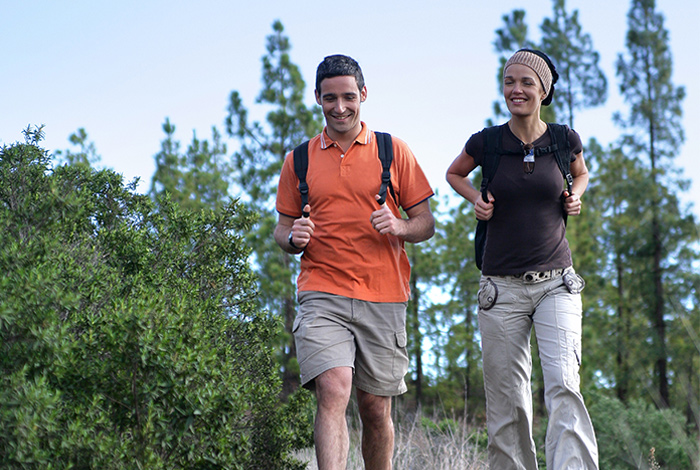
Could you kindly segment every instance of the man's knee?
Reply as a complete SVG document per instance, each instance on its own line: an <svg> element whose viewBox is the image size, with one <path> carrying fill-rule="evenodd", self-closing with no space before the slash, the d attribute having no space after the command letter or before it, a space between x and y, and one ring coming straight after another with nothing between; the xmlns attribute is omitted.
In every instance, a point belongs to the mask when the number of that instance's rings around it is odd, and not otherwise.
<svg viewBox="0 0 700 470"><path fill-rule="evenodd" d="M380 426L391 421L391 397L378 396L359 391L358 392L358 406L361 418L365 425L369 425Z"/></svg>
<svg viewBox="0 0 700 470"><path fill-rule="evenodd" d="M315 391L318 404L319 407L337 408L342 407L343 411L348 404L352 388L352 369L347 367L339 367L324 372L315 379Z"/></svg>

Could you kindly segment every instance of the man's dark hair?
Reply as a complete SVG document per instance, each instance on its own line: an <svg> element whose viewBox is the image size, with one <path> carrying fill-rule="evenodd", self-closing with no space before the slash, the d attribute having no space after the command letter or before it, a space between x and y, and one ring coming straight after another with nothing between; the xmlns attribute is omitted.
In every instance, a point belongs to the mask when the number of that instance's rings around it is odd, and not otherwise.
<svg viewBox="0 0 700 470"><path fill-rule="evenodd" d="M316 81L315 85L316 90L320 95L320 85L323 80L327 78L331 78L339 76L353 76L358 86L358 90L362 90L365 84L361 68L357 62L350 57L342 55L332 55L324 58L317 68Z"/></svg>

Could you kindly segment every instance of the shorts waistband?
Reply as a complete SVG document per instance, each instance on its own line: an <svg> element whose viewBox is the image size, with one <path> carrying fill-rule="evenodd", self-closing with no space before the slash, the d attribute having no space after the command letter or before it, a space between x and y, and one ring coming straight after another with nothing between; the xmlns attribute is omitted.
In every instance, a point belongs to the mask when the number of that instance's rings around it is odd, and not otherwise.
<svg viewBox="0 0 700 470"><path fill-rule="evenodd" d="M545 281L560 276L564 273L565 269L563 268L554 269L545 271L527 271L523 273L512 275L498 276L498 277L522 280L522 283L533 284Z"/></svg>

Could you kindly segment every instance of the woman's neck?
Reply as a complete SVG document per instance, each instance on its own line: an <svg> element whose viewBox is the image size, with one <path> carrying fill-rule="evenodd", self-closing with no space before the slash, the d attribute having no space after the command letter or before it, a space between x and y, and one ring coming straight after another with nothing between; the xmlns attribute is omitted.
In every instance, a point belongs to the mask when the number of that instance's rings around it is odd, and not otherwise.
<svg viewBox="0 0 700 470"><path fill-rule="evenodd" d="M511 132L525 144L532 143L542 136L547 131L547 124L537 116L530 118L523 118L512 116L508 123Z"/></svg>

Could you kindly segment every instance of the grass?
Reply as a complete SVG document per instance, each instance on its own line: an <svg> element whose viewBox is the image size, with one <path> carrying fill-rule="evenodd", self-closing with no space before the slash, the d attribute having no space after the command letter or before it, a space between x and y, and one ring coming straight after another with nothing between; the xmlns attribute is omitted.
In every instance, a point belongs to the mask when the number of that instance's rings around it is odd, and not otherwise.
<svg viewBox="0 0 700 470"><path fill-rule="evenodd" d="M486 443L485 430L472 425L464 420L417 418L408 415L394 420L396 430L393 463L393 468L404 470L487 470ZM361 431L349 417L350 448L348 457L347 470L360 470L364 468L360 447ZM314 449L310 448L297 453L296 457L307 464L306 470L317 470Z"/></svg>

